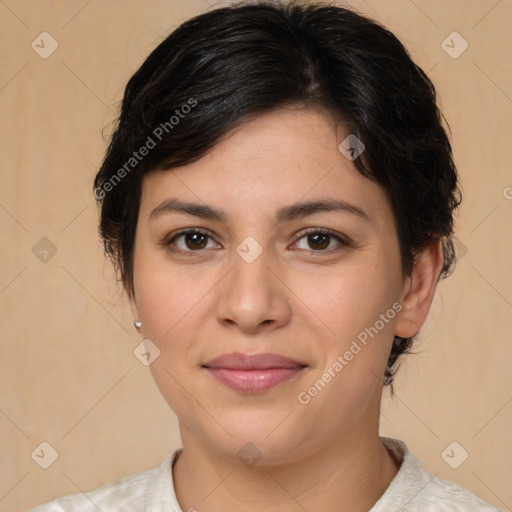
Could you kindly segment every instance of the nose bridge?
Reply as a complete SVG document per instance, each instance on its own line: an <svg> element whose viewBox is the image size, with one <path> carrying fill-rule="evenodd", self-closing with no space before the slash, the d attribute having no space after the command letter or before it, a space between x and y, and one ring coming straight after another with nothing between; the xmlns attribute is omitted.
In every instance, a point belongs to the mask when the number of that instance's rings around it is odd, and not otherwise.
<svg viewBox="0 0 512 512"><path fill-rule="evenodd" d="M253 307L262 307L263 302L270 300L271 288L270 279L272 275L268 267L272 264L269 260L269 250L264 248L252 237L248 237L236 247L236 254L233 254L233 271L230 273L228 294L243 305L244 302L251 302ZM247 307L252 307L248 303Z"/></svg>
<svg viewBox="0 0 512 512"><path fill-rule="evenodd" d="M219 321L237 324L241 328L248 331L254 331L261 325L280 324L288 319L289 311L285 288L279 284L271 270L273 266L271 250L263 247L252 237L248 237L239 244L232 256L232 270L227 276L217 312Z"/></svg>

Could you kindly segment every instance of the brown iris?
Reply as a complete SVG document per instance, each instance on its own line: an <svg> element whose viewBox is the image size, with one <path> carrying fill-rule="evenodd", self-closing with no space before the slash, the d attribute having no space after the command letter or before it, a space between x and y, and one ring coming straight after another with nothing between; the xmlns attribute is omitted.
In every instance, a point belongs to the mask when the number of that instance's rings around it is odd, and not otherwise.
<svg viewBox="0 0 512 512"><path fill-rule="evenodd" d="M202 233L184 233L186 248L193 249L202 249L206 247L208 240L208 236Z"/></svg>
<svg viewBox="0 0 512 512"><path fill-rule="evenodd" d="M321 233L316 233L308 236L308 243L314 250L320 249L324 249L328 247L330 239L330 235Z"/></svg>

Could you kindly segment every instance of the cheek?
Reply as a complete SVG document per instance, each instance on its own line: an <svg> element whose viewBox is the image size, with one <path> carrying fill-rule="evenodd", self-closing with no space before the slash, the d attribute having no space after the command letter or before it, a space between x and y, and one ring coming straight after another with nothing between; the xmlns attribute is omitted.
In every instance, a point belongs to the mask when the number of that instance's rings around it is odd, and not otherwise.
<svg viewBox="0 0 512 512"><path fill-rule="evenodd" d="M163 264L150 257L145 260L141 257L135 266L134 273L136 277L135 286L138 309L143 320L143 335L154 343L160 351L159 357L151 364L150 368L153 378L163 397L181 420L200 415L201 411L196 409L190 394L195 395L192 377L197 370L194 366L201 357L193 343L198 336L202 323L198 316L205 313L200 310L207 305L208 291L212 289L211 273L204 272L200 280L191 268L180 269Z"/></svg>
<svg viewBox="0 0 512 512"><path fill-rule="evenodd" d="M334 269L332 268L321 274L306 276L297 274L290 286L316 316L337 344L342 344L356 336L359 332L372 325L392 306L399 294L399 275L394 265L390 265L383 261L379 262L378 258L366 259L361 258L361 262Z"/></svg>
<svg viewBox="0 0 512 512"><path fill-rule="evenodd" d="M367 402L380 395L383 373L387 363L393 340L397 309L401 305L397 302L399 275L392 264L385 266L375 263L359 267L355 265L348 269L330 275L330 279L315 279L305 302L321 319L331 332L329 336L316 338L317 352L322 354L320 363L302 389L301 404L307 402L313 417L325 410L331 411L330 423L333 427L344 423L349 415L355 422L366 410ZM307 294L304 286L302 292Z"/></svg>
<svg viewBox="0 0 512 512"><path fill-rule="evenodd" d="M162 250L149 247L150 243L140 245L140 250L136 252L134 264L134 279L137 307L144 322L143 334L161 344L168 339L172 339L174 335L190 322L197 310L213 285L216 277L214 272L209 272L193 264L171 265Z"/></svg>
<svg viewBox="0 0 512 512"><path fill-rule="evenodd" d="M396 262L385 259L376 254L372 261L366 260L364 265L353 265L336 273L329 279L322 279L324 293L319 293L320 288L314 288L317 292L309 296L310 307L321 316L322 320L335 333L323 339L320 349L323 353L322 364L316 369L309 382L314 388L310 388L313 394L319 389L318 395L314 397L305 388L306 398L315 402L313 408L333 410L333 423L342 422L347 411L356 418L358 409L362 414L365 409L364 404L373 397L380 394L383 373L386 366L393 341L397 310L401 306L397 301L400 288L400 268ZM324 388L322 383L314 384L319 381L328 382Z"/></svg>

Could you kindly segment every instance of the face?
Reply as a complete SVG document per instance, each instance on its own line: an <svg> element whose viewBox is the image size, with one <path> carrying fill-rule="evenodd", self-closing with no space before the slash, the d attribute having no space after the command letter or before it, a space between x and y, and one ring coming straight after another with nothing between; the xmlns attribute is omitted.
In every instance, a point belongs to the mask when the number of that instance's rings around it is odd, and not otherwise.
<svg viewBox="0 0 512 512"><path fill-rule="evenodd" d="M337 147L349 135L327 117L313 111L288 109L267 114L240 126L198 162L170 170L156 170L144 177L136 236L134 259L134 297L130 299L135 317L143 322L142 334L161 350L150 369L163 396L178 416L183 437L233 456L250 441L268 463L297 460L341 439L377 429L383 375L395 331L404 289L397 235L390 205L382 188L361 175ZM215 363L215 357L238 354ZM268 354L251 360L250 355Z"/></svg>

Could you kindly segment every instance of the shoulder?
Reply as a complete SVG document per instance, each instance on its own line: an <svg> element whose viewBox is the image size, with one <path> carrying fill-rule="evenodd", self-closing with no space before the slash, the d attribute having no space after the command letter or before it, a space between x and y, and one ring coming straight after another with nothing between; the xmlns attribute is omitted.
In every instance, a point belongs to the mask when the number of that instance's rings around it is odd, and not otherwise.
<svg viewBox="0 0 512 512"><path fill-rule="evenodd" d="M423 497L418 496L418 502L424 505L423 510L434 510L432 507L436 506L435 511L441 510L438 503L446 503L446 510L449 510L465 512L469 511L482 512L497 512L501 510L484 501L466 489L450 481L434 476L429 473L425 472L428 479ZM424 508L428 505L431 508Z"/></svg>
<svg viewBox="0 0 512 512"><path fill-rule="evenodd" d="M402 512L500 512L498 508L487 503L466 489L454 483L431 474L424 469L416 457L410 453L404 442L396 439L382 438L383 442L397 462L400 467L399 471L384 494L370 512L379 512L389 510L388 506L400 504Z"/></svg>
<svg viewBox="0 0 512 512"><path fill-rule="evenodd" d="M165 468L170 467L172 455L171 453L162 463L160 467L152 469L114 480L101 487L88 492L75 494L62 497L28 510L27 512L95 512L99 510L103 512L122 512L141 511L145 509L145 502L148 489L157 474Z"/></svg>
<svg viewBox="0 0 512 512"><path fill-rule="evenodd" d="M101 487L89 492L75 494L58 498L53 501L46 503L29 510L28 512L85 512L101 510L104 512L123 510L127 511L144 509L144 493L146 485L154 470L148 470L146 471L115 480Z"/></svg>

